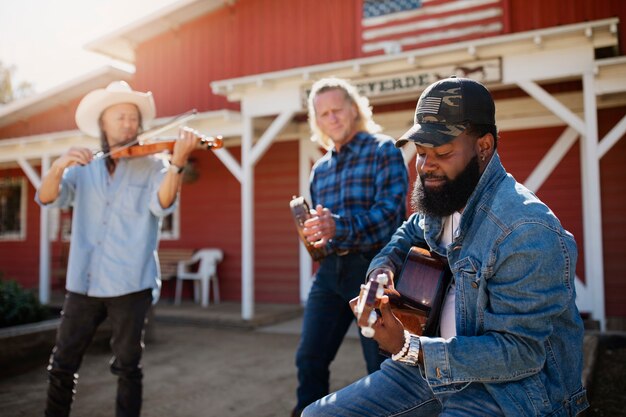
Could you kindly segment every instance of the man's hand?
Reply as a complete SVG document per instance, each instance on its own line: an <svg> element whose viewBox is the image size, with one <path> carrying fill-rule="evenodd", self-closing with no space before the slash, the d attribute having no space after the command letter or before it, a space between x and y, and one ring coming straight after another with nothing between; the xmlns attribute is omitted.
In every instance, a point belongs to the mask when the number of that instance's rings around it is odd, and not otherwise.
<svg viewBox="0 0 626 417"><path fill-rule="evenodd" d="M39 190L39 199L44 204L48 204L57 199L59 192L59 187L65 169L71 166L78 165L87 165L93 158L93 152L87 148L81 147L72 147L54 161L49 170L43 178Z"/></svg>
<svg viewBox="0 0 626 417"><path fill-rule="evenodd" d="M380 348L392 354L399 352L402 348L404 344L404 327L401 321L393 314L389 301L389 297L385 295L380 299L379 309L381 314L373 325L368 324L368 318L363 315L359 318L358 325L361 327L370 327L374 330L374 334L373 338L378 342ZM371 271L368 277L374 277L382 273L386 274L389 278L387 287L385 293L396 292L393 286L393 272L383 268L378 268ZM356 317L358 317L356 308L359 301L359 297L355 297L350 302L350 306Z"/></svg>
<svg viewBox="0 0 626 417"><path fill-rule="evenodd" d="M326 245L330 239L334 238L336 231L336 225L334 219L330 210L318 204L315 209L310 211L311 217L304 222L304 227L302 231L304 235L309 242L313 243L316 248L322 247Z"/></svg>
<svg viewBox="0 0 626 417"><path fill-rule="evenodd" d="M63 154L52 164L51 169L56 169L62 172L66 168L75 165L86 165L93 159L93 155L92 151L87 148L81 147L72 147Z"/></svg>
<svg viewBox="0 0 626 417"><path fill-rule="evenodd" d="M394 272L389 269L385 268L374 268L367 276L367 282L381 274L385 274L388 278L386 288L390 289L394 289Z"/></svg>
<svg viewBox="0 0 626 417"><path fill-rule="evenodd" d="M171 160L171 162L177 166L182 167L185 165L191 153L196 149L200 139L195 130L188 127L181 127L179 130L179 139L175 142Z"/></svg>
<svg viewBox="0 0 626 417"><path fill-rule="evenodd" d="M380 309L381 315L373 327L375 331L374 339L377 341L381 349L392 354L396 354L403 348L405 340L404 335L404 327L402 323L392 312L388 296L384 296L381 300Z"/></svg>

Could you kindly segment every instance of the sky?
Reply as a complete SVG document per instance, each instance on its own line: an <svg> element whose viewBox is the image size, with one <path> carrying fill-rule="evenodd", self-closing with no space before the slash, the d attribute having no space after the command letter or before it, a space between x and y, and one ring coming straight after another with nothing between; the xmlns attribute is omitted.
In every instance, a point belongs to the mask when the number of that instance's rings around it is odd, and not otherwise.
<svg viewBox="0 0 626 417"><path fill-rule="evenodd" d="M15 87L23 80L32 84L36 93L41 93L106 65L114 65L127 70L133 70L129 66L99 54L84 50L84 45L179 0L0 0L0 60L5 67L15 67L12 78Z"/></svg>

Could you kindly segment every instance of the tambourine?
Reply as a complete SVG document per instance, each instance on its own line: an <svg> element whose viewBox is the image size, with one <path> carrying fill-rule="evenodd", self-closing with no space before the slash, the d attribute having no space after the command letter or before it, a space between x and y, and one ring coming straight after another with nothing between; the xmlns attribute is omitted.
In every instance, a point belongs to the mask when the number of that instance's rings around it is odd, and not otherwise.
<svg viewBox="0 0 626 417"><path fill-rule="evenodd" d="M319 261L329 254L325 246L317 248L310 242L306 238L303 233L304 222L311 217L310 208L305 199L301 196L294 196L290 202L290 206L299 236L313 260Z"/></svg>

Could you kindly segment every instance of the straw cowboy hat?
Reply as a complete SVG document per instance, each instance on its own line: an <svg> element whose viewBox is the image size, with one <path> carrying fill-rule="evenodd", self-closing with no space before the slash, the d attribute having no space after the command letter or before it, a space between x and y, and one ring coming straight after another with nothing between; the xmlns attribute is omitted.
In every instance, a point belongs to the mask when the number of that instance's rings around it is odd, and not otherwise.
<svg viewBox="0 0 626 417"><path fill-rule="evenodd" d="M131 103L137 106L142 117L142 122L147 126L155 118L156 110L154 100L151 92L144 93L132 90L128 83L124 81L113 81L104 89L97 89L89 93L82 99L77 108L75 117L76 123L80 130L86 134L95 137L100 137L99 118L104 110L113 105L125 103Z"/></svg>

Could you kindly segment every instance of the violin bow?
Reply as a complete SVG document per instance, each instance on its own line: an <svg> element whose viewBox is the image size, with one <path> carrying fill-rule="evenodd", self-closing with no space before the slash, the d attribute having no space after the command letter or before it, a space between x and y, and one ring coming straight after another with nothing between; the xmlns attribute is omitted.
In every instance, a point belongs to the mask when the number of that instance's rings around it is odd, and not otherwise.
<svg viewBox="0 0 626 417"><path fill-rule="evenodd" d="M144 140L155 136L160 133L194 118L197 114L197 109L193 109L176 116L169 122L161 126L149 130L140 134L134 139L123 145L115 149L105 153L101 150L95 153L95 157L99 159L104 158L119 152L136 144L140 143Z"/></svg>

